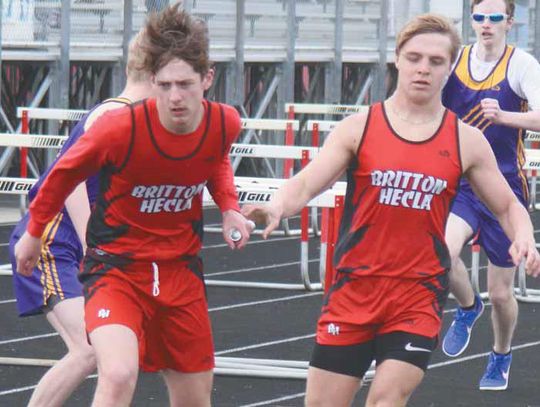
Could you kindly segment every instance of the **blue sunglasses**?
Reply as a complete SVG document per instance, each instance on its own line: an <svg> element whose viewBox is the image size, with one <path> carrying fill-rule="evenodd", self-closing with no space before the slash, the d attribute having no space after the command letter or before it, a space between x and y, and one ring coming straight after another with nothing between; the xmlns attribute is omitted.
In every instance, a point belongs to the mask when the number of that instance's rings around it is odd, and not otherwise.
<svg viewBox="0 0 540 407"><path fill-rule="evenodd" d="M479 13L473 13L471 17L472 17L473 21L477 22L478 23L483 23L487 18L492 23L497 23L501 22L507 18L507 15L502 13L493 13L489 14Z"/></svg>

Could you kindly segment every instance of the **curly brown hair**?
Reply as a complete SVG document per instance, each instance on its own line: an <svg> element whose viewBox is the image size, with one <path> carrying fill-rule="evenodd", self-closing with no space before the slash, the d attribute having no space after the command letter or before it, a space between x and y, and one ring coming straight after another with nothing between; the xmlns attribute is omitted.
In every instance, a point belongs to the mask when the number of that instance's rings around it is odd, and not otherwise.
<svg viewBox="0 0 540 407"><path fill-rule="evenodd" d="M206 74L210 68L208 30L206 24L201 20L194 18L180 7L180 2L175 5L167 7L158 13L154 13L150 15L145 26L145 34L142 46L145 56L143 63L145 70L154 74L173 59L177 58L186 62L198 73L202 75Z"/></svg>

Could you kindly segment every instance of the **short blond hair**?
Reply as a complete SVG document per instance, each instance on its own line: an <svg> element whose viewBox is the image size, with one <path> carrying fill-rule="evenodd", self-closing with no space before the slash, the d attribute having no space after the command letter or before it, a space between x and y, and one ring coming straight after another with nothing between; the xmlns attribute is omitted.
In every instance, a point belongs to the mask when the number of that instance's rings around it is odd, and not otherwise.
<svg viewBox="0 0 540 407"><path fill-rule="evenodd" d="M144 64L145 56L144 49L142 45L144 40L145 30L141 29L131 40L128 47L128 53L126 67L126 74L129 80L136 82L143 82L149 79L150 74L145 68Z"/></svg>
<svg viewBox="0 0 540 407"><path fill-rule="evenodd" d="M416 16L408 22L404 26L399 33L396 40L396 55L399 54L404 45L411 39L417 35L424 34L436 33L448 36L451 41L451 46L450 50L451 62L453 63L457 57L461 44L461 38L453 24L446 17L436 14L429 13Z"/></svg>

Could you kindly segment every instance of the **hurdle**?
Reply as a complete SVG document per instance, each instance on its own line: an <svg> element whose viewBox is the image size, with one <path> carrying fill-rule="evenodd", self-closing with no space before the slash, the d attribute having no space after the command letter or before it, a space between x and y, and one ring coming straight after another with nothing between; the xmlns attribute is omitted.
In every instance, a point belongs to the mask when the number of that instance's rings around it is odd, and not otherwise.
<svg viewBox="0 0 540 407"><path fill-rule="evenodd" d="M537 187L537 172L539 168L537 168L528 170L531 179L530 186L530 203L531 209L535 210L539 209L539 205L536 201ZM525 141L529 141L531 144L531 148L538 148L540 140L540 132L526 131Z"/></svg>
<svg viewBox="0 0 540 407"><path fill-rule="evenodd" d="M309 103L285 103L285 112L289 120L294 120L296 115L296 114L309 115L317 114L321 115L339 115L344 116L368 110L370 106L362 105L321 104ZM320 143L320 131L331 131L333 127L322 130L323 129L318 127L322 120L314 121L313 122L318 124L310 126L308 121L307 131L311 131L311 147L319 147ZM318 209L314 207L311 213L313 231L318 232ZM291 139L291 145L293 142Z"/></svg>
<svg viewBox="0 0 540 407"><path fill-rule="evenodd" d="M277 176L271 167L268 160L270 158L278 158L284 160L282 175L283 178L290 178L293 174L294 167L293 162L294 159L303 159L292 152L290 157L286 156L281 156L272 149L267 147L261 147L260 152L266 151L266 156L262 153L250 153L249 148L259 145L265 145L261 142L260 137L255 138L258 144L250 143L251 138L250 136L251 132L272 131L285 131L285 146L278 147L289 147L294 145L294 133L300 129L299 121L289 119L285 120L275 119L242 119L242 130L249 130L249 132L240 144L245 144L251 146L244 149L231 148L230 155L236 157L233 161L233 169L236 170L242 158L262 158L274 178ZM302 234L301 230L291 230L289 224L288 219L282 219L281 226L286 236ZM312 219L314 235L317 235L316 218ZM208 231L216 231L211 229L207 228Z"/></svg>
<svg viewBox="0 0 540 407"><path fill-rule="evenodd" d="M239 154L251 157L300 158L303 166L318 153L318 149L309 149L292 146L291 147L262 145L240 144L232 144L231 149L232 155ZM67 136L0 133L0 145L33 148L61 148ZM274 285L270 283L260 283L263 287L297 289L306 288L310 290L320 289L321 285L313 285L309 279L308 266L308 226L307 209L304 209L301 216L302 229L297 234L301 235L301 255L300 264L302 285ZM37 180L25 178L6 178L0 180L0 192L9 193L21 193L21 197L28 192ZM248 199L252 197L268 196L258 190L254 191L253 187L257 188L255 180L251 178L251 182L243 182L243 187L240 191L240 202L257 202L257 199ZM80 113L68 116L64 115L65 111L55 109L52 113L47 109L41 109L39 117L70 118L79 117ZM0 275L8 273L9 268L7 264L5 267L0 269ZM321 265L319 273L322 279L323 269ZM240 188L242 183L235 182ZM258 126L264 125L259 121ZM206 205L210 202L207 198Z"/></svg>
<svg viewBox="0 0 540 407"><path fill-rule="evenodd" d="M227 286L257 288L266 288L296 290L300 290L305 289L310 291L314 291L322 289L322 282L324 278L325 263L327 247L326 241L321 247L321 260L319 266L320 283L312 283L309 276L309 261L308 254L309 242L307 230L307 214L304 210L303 225L303 232L301 236L300 259L300 272L302 284L288 284L257 282L235 282L215 280L207 280L206 283L210 286ZM250 182L240 182L241 188L240 198L240 203L259 203L261 195L266 199L270 199L273 193L277 190L277 186L279 182L283 182L286 180L273 180L274 186L269 188L259 184L252 188L249 188ZM0 177L0 193L25 195L37 181L37 179L21 178L12 178ZM0 275L12 275L11 266L9 264L0 266ZM340 195L344 194L344 184L329 191L330 194ZM213 202L209 193L205 188L205 194L203 199L206 205L214 203ZM326 201L320 202L316 199L311 203L324 206Z"/></svg>
<svg viewBox="0 0 540 407"><path fill-rule="evenodd" d="M364 112L369 109L369 105L354 105L332 104L299 103L285 103L285 111L288 115L289 119L294 119L295 114L311 114L334 115L349 115L355 113Z"/></svg>
<svg viewBox="0 0 540 407"><path fill-rule="evenodd" d="M335 187L324 192L310 201L303 212L302 223L303 225L302 230L300 252L300 269L302 284L286 283L254 282L243 281L205 280L206 284L210 286L277 289L290 290L303 290L314 291L323 289L327 267L331 266L331 261L335 242L334 233L338 230L330 227L321 232L321 256L319 260L319 272L320 282L316 283L311 282L309 275L309 266L308 253L309 243L307 231L307 207L318 207L330 210L328 217L334 216L334 210L339 207L339 202L342 202L345 191L343 185ZM261 183L261 179L256 179L258 183L253 188L251 182L240 183L241 192L240 197L240 203L260 203L261 199L267 201L271 199L280 183L287 181L285 180L273 180L266 186ZM211 197L205 189L205 202L211 202Z"/></svg>
<svg viewBox="0 0 540 407"><path fill-rule="evenodd" d="M216 357L215 362L214 374L221 376L233 376L250 377L306 380L309 361L284 360L272 359L250 358ZM59 361L55 359L21 358L12 357L0 357L0 365L13 366L52 367ZM375 367L373 363L363 378L364 383L372 380L375 374Z"/></svg>

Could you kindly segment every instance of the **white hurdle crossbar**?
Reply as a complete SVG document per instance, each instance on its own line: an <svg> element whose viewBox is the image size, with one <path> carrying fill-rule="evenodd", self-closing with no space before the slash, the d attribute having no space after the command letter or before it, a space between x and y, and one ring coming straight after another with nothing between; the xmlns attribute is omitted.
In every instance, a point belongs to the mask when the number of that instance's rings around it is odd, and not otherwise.
<svg viewBox="0 0 540 407"><path fill-rule="evenodd" d="M23 118L26 116L27 119L57 120L62 121L79 121L89 110L63 109L49 108L27 107L17 107L17 118Z"/></svg>
<svg viewBox="0 0 540 407"><path fill-rule="evenodd" d="M530 178L530 205L533 210L539 209L537 202L536 196L537 192L537 177L539 168L529 169L528 171ZM535 147L534 145L540 143L540 132L527 131L526 135L525 140L531 142L533 148Z"/></svg>
<svg viewBox="0 0 540 407"><path fill-rule="evenodd" d="M22 133L0 133L0 146L10 146L24 148L61 148L67 139L67 136L53 135L34 135Z"/></svg>
<svg viewBox="0 0 540 407"><path fill-rule="evenodd" d="M340 115L349 115L355 113L366 111L368 110L369 106L365 105L347 105L325 104L303 103L285 103L285 113L292 114L317 114ZM289 120L294 117L289 116Z"/></svg>
<svg viewBox="0 0 540 407"><path fill-rule="evenodd" d="M215 375L232 376L289 379L295 379L306 380L309 361L284 360L276 359L246 358L224 357L216 357L214 371ZM52 367L59 361L54 359L23 358L15 357L0 357L0 365L46 367ZM364 382L368 382L373 379L375 372L373 363L363 378Z"/></svg>

